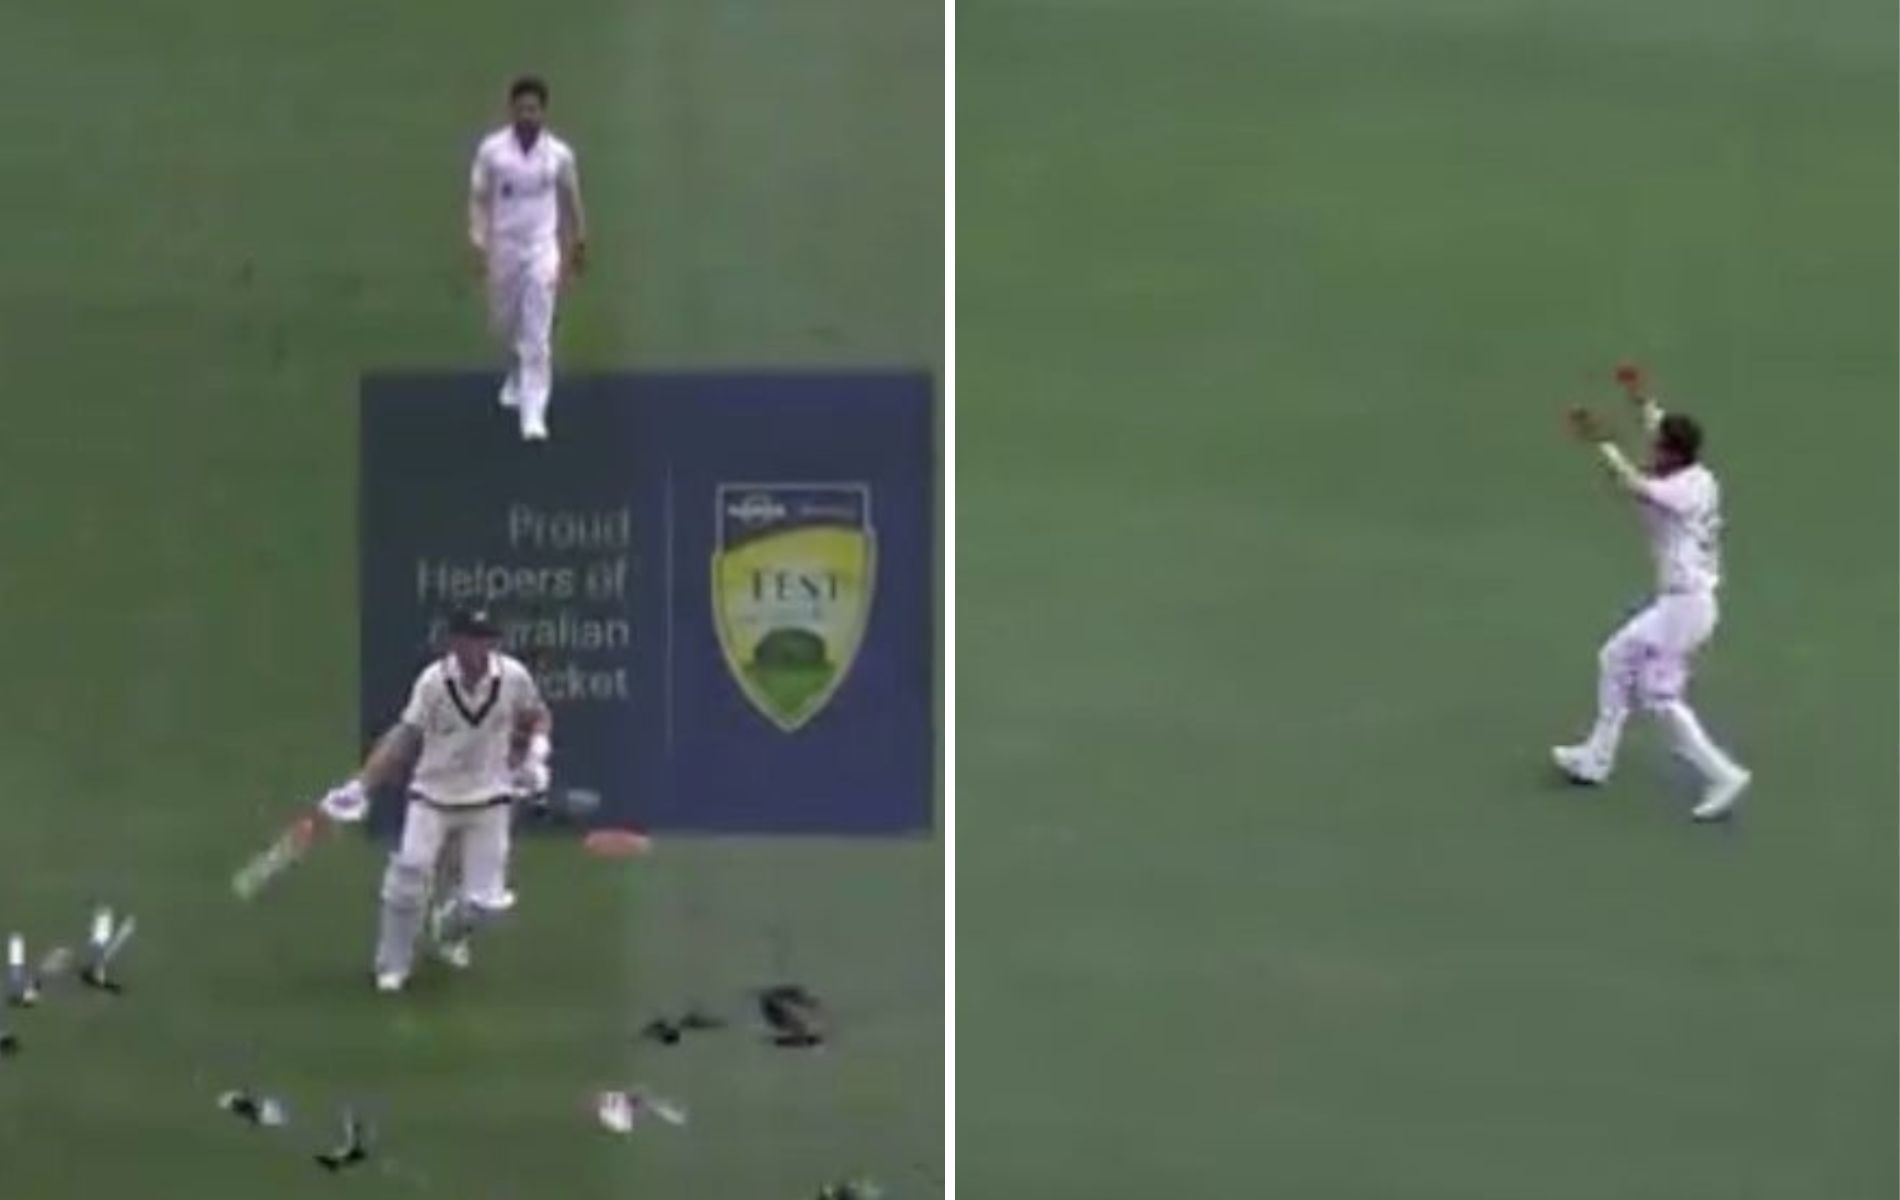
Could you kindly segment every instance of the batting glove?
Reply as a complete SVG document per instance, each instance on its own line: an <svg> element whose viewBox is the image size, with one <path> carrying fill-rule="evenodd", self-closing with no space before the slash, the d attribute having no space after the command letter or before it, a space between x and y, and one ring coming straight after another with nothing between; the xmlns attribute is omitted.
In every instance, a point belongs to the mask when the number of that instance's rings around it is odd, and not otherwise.
<svg viewBox="0 0 1900 1200"><path fill-rule="evenodd" d="M369 805L368 795L360 780L353 779L329 791L320 802L320 810L330 820L341 823L354 823L360 821L366 816Z"/></svg>
<svg viewBox="0 0 1900 1200"><path fill-rule="evenodd" d="M529 759L520 764L514 771L513 783L518 795L526 797L545 795L551 785L551 768L545 760L539 761Z"/></svg>

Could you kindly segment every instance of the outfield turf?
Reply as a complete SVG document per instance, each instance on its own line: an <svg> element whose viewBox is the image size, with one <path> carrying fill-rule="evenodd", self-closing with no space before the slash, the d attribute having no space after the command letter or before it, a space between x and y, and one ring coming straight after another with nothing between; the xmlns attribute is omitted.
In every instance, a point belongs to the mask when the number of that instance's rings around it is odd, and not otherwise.
<svg viewBox="0 0 1900 1200"><path fill-rule="evenodd" d="M1896 1194L1896 730L1895 9L1880 1L1190 0L964 0L959 19L959 1177L966 1200L1275 1196L1312 1200L1887 1200ZM1697 695L1710 722L1758 771L1747 815L1729 829L1691 827L1684 793L1649 737L1604 794L1573 795L1547 779L1545 746L1579 734L1592 700L1593 649L1647 584L1638 532L1557 419L1621 353L1654 363L1670 396L1703 415L1728 492L1730 587Z"/></svg>
<svg viewBox="0 0 1900 1200"><path fill-rule="evenodd" d="M542 8L497 0L342 6L306 0L139 0L112 4L5 4L0 60L21 102L1 165L12 241L0 279L10 406L0 449L0 624L11 631L0 703L0 922L45 942L78 935L95 896L138 913L126 999L65 999L15 1020L27 1049L0 1067L0 1184L13 1197L337 1195L305 1155L329 1137L331 1105L361 1099L385 1125L386 1154L348 1185L351 1196L587 1197L645 1193L741 1200L805 1196L827 1177L863 1170L927 1195L941 1156L941 867L936 844L663 843L655 859L630 867L591 863L570 845L532 844L520 855L520 919L488 940L474 976L387 1003L366 989L378 855L357 842L329 849L253 910L228 898L229 871L273 832L287 806L346 771L355 752L355 379L366 367L454 367L485 361L479 298L461 244L467 157L516 69L545 71L554 85L553 122L578 145L592 217L594 273L565 301L557 366L941 364L941 9L930 0L820 0L799 4L578 0ZM836 1004L844 1034L836 1050L802 1060L764 1048L745 1030L653 1055L631 1036L650 1011L698 997L736 1014L741 990L791 972ZM616 1141L590 1127L587 1087L640 1078L691 1106L693 1126ZM216 1091L242 1082L283 1091L298 1112L289 1136L250 1133L212 1109Z"/></svg>

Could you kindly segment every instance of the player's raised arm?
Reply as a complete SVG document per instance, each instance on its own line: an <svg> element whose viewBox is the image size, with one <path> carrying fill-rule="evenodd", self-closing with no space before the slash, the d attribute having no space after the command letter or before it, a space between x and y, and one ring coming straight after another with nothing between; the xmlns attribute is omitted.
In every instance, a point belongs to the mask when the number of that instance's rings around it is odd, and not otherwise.
<svg viewBox="0 0 1900 1200"><path fill-rule="evenodd" d="M1669 476L1652 476L1633 463L1591 410L1578 405L1569 412L1569 419L1573 432L1579 440L1596 448L1607 471L1622 489L1646 503L1672 511L1680 511L1693 501ZM1664 422L1659 409L1656 429L1662 430ZM1659 431L1658 437L1667 436Z"/></svg>
<svg viewBox="0 0 1900 1200"><path fill-rule="evenodd" d="M1641 422L1646 435L1654 437L1660 429L1666 413L1658 400L1654 396L1644 395L1636 398Z"/></svg>
<svg viewBox="0 0 1900 1200"><path fill-rule="evenodd" d="M586 266L587 228L576 157L570 150L562 155L556 178L560 225L564 260L573 274L581 274Z"/></svg>
<svg viewBox="0 0 1900 1200"><path fill-rule="evenodd" d="M1665 413L1659 401L1652 392L1646 373L1639 365L1626 361L1618 364L1615 373L1615 379L1625 392L1633 406L1637 409L1645 434L1652 437L1659 431Z"/></svg>
<svg viewBox="0 0 1900 1200"><path fill-rule="evenodd" d="M1595 413L1586 407L1578 406L1570 410L1568 417L1572 431L1579 441L1597 448L1608 471L1619 484L1632 492L1639 491L1644 481L1644 475L1627 457Z"/></svg>

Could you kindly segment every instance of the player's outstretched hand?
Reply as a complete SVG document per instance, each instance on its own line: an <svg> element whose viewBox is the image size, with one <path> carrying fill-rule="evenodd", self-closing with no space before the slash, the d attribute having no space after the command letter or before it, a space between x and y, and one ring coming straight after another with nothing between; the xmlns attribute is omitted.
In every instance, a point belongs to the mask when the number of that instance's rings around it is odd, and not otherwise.
<svg viewBox="0 0 1900 1200"><path fill-rule="evenodd" d="M1604 440L1602 427L1596 415L1588 408L1580 405L1571 407L1567 415L1567 422L1574 436L1580 441L1587 443L1596 443Z"/></svg>
<svg viewBox="0 0 1900 1200"><path fill-rule="evenodd" d="M329 791L319 803L319 808L329 820L341 823L353 823L361 821L366 815L369 805L367 793L360 780L353 779Z"/></svg>
<svg viewBox="0 0 1900 1200"><path fill-rule="evenodd" d="M1643 368L1638 364L1629 360L1623 360L1617 364L1614 373L1615 380L1632 401L1640 403L1646 388L1647 381Z"/></svg>

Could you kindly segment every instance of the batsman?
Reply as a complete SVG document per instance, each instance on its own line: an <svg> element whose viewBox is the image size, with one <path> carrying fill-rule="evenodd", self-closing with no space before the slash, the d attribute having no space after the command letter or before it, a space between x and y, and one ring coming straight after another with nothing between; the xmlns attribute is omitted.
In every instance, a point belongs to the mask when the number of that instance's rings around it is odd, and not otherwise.
<svg viewBox="0 0 1900 1200"><path fill-rule="evenodd" d="M452 967L465 968L472 962L470 940L475 931L512 907L515 898L507 886L513 800L547 792L550 780L552 718L527 667L501 651L501 631L484 611L458 611L449 622L448 652L421 672L398 722L379 739L356 776L327 793L321 807L334 818L355 819L367 809L370 792L398 781L411 764L402 836L384 871L374 969L376 988L385 993L401 992L411 973L417 946L426 925L437 954Z"/></svg>

